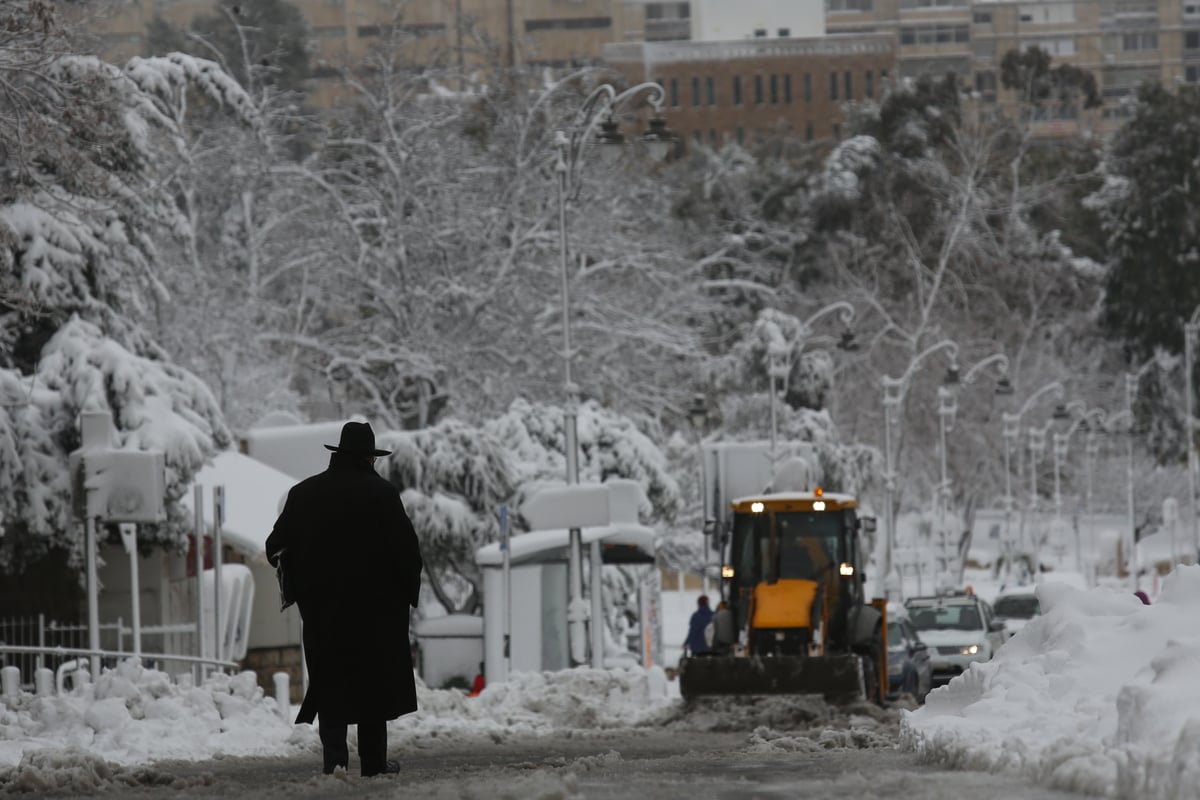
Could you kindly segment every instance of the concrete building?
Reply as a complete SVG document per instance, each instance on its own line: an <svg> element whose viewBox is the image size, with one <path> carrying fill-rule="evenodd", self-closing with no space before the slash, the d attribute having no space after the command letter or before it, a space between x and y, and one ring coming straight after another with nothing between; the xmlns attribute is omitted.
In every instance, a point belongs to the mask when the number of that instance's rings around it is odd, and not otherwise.
<svg viewBox="0 0 1200 800"><path fill-rule="evenodd" d="M670 127L689 144L716 147L730 141L743 142L770 131L789 131L808 140L842 137L842 103L879 97L896 64L895 38L889 33L874 34L829 36L804 39L755 38L718 42L645 42L607 45L604 50L605 61L631 83L654 80L662 85L666 96L664 114Z"/></svg>
<svg viewBox="0 0 1200 800"><path fill-rule="evenodd" d="M977 0L828 0L825 25L830 33L889 33L897 39L899 75L912 77L925 73L942 74L952 70L980 93L981 102L1013 106L1014 98L1000 87L999 63L1007 51L1036 45L1048 51L1056 62L1074 64L1094 73L1105 100L1103 118L1112 119L1121 114L1120 99L1133 93L1140 82L1156 78L1169 86L1200 81L1200 3L1193 0L1002 0L993 3ZM1076 128L1074 118L1044 120L1046 127L1068 130Z"/></svg>
<svg viewBox="0 0 1200 800"><path fill-rule="evenodd" d="M726 41L749 38L808 38L825 34L824 15L824 4L822 0L741 0L737 3L726 0L694 0L690 3L692 20L690 39L696 41Z"/></svg>

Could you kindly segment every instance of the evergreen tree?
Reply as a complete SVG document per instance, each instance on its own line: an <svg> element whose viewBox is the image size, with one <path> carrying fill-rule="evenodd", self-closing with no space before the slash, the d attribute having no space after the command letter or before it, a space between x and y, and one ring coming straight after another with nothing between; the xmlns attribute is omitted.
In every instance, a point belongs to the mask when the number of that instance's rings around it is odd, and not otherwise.
<svg viewBox="0 0 1200 800"><path fill-rule="evenodd" d="M1200 301L1200 163L1200 93L1186 86L1176 94L1155 83L1140 88L1135 115L1114 137L1104 166L1106 185L1088 199L1090 204L1100 212L1108 239L1110 259L1101 322L1108 333L1122 342L1128 354L1142 361L1159 347L1175 353L1182 349L1182 319L1188 318Z"/></svg>

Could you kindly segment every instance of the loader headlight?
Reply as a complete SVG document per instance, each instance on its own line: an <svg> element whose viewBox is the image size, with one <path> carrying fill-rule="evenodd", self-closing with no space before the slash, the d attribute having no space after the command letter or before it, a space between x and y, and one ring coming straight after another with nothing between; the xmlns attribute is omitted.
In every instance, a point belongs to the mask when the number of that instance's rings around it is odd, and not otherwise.
<svg viewBox="0 0 1200 800"><path fill-rule="evenodd" d="M978 645L972 644L961 649L961 655L974 655L978 653L980 649Z"/></svg>
<svg viewBox="0 0 1200 800"><path fill-rule="evenodd" d="M850 577L854 575L855 569L853 564L846 562L842 562L839 567L839 572L842 577Z"/></svg>
<svg viewBox="0 0 1200 800"><path fill-rule="evenodd" d="M721 575L723 579L730 580L734 578L735 574L734 568L730 565L723 565L721 571Z"/></svg>
<svg viewBox="0 0 1200 800"><path fill-rule="evenodd" d="M751 509L752 513L758 514L763 512L765 507L762 502L756 501L751 504Z"/></svg>
<svg viewBox="0 0 1200 800"><path fill-rule="evenodd" d="M813 511L824 511L826 507L825 501L818 500L813 502Z"/></svg>

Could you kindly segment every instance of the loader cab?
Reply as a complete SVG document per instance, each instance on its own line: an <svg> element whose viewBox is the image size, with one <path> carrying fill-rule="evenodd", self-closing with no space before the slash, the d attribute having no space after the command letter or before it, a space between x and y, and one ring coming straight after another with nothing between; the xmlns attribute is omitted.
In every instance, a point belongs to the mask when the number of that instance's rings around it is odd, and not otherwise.
<svg viewBox="0 0 1200 800"><path fill-rule="evenodd" d="M856 501L850 496L829 494L817 490L810 493L773 494L739 499L732 504L731 534L723 572L723 596L732 611L738 631L746 631L751 621L751 600L760 584L774 585L798 580L816 583L812 607L785 610L780 628L802 628L810 630L823 622L825 641L839 650L847 646L845 623L848 609L863 602ZM820 620L810 618L810 613L820 615Z"/></svg>

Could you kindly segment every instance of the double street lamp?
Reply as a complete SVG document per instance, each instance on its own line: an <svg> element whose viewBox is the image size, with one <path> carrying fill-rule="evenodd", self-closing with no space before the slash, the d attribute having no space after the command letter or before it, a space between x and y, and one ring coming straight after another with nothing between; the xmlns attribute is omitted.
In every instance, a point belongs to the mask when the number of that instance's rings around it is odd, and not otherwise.
<svg viewBox="0 0 1200 800"><path fill-rule="evenodd" d="M1102 429L1106 418L1106 412L1099 408L1086 409L1086 405L1081 400L1060 408L1062 412L1069 415L1071 407L1079 408L1080 412L1064 432L1054 432L1053 441L1054 455L1056 520L1061 518L1061 510L1060 475L1063 461L1067 458L1070 439L1077 430L1084 430L1089 434L1086 446L1087 463L1086 470L1085 513L1089 521L1089 532L1094 550L1094 530L1091 526L1092 504L1092 461L1098 449L1094 436L1095 429ZM1083 558L1077 525L1075 529L1076 571L1083 573ZM1057 410L1056 417L1062 418Z"/></svg>
<svg viewBox="0 0 1200 800"><path fill-rule="evenodd" d="M654 115L639 142L652 158L665 158L677 143L662 118L661 110L665 97L662 87L655 83L646 82L620 92L607 83L590 92L576 113L571 125L555 134L556 161L555 166L558 209L562 301L564 385L566 396L564 427L567 484L579 483L577 416L580 392L571 372L572 349L570 335L568 244L566 210L568 198L579 183L584 152L594 152L606 161L624 151L625 138L615 117L626 107L634 107L636 101L646 102L654 109ZM579 528L569 530L569 590L568 619L571 665L584 664L587 643L585 627L590 614L582 596L582 534ZM598 668L603 665L603 633L600 580L601 564L599 541L591 543L591 663Z"/></svg>
<svg viewBox="0 0 1200 800"><path fill-rule="evenodd" d="M900 590L893 574L893 559L895 544L895 522L894 497L896 488L895 455L892 440L892 429L900 424L899 413L912 378L924 360L939 352L946 352L950 363L944 383L957 383L957 363L958 345L950 339L944 339L927 348L912 358L905 372L898 378L882 376L885 438L884 446L885 456L885 537L884 560L882 568L886 593L889 599Z"/></svg>
<svg viewBox="0 0 1200 800"><path fill-rule="evenodd" d="M948 557L946 552L947 522L948 509L951 501L950 482L948 474L947 435L953 428L957 407L959 385L971 385L986 368L994 367L999 375L995 391L1000 395L1011 394L1013 390L1007 376L1009 361L1004 354L994 354L978 361L960 378L957 364L953 363L949 367L943 383L937 390L940 448L940 481L937 493L937 504L939 531L939 540L942 551L943 568L947 567Z"/></svg>
<svg viewBox="0 0 1200 800"><path fill-rule="evenodd" d="M1140 560L1137 553L1137 540L1135 506L1134 447L1135 422L1133 406L1141 378L1154 366L1165 367L1165 363L1158 353L1148 359L1135 371L1124 373L1124 410L1111 419L1110 423L1122 419L1126 421L1127 434L1126 447L1126 480L1129 557L1132 587L1134 591L1139 590L1140 574Z"/></svg>

